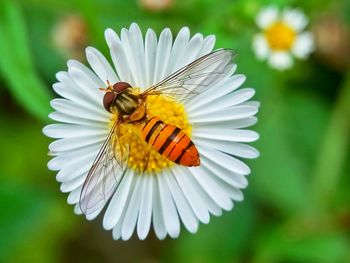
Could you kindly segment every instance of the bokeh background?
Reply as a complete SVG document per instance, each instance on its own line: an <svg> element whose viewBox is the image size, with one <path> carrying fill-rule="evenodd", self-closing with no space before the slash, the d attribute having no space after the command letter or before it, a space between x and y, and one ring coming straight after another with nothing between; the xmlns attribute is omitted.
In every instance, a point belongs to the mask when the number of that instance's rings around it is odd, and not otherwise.
<svg viewBox="0 0 350 263"><path fill-rule="evenodd" d="M278 0L274 1L242 0L142 0L138 1L110 0L91 1L31 0L14 1L0 0L0 247L0 262L205 262L350 262L350 206L349 149L350 127L350 30L350 2L346 0ZM41 128L48 123L49 100L55 96L51 88L57 71L66 69L66 59L75 58L85 62L84 49L87 45L95 46L108 56L108 50L103 38L105 28L110 27L118 31L127 26L136 21L144 31L150 26L159 34L164 27L169 27L174 34L184 25L190 26L191 33L216 34L218 47L232 48L238 51L238 71L247 75L246 85L256 88L256 99L262 103L258 124L254 128L262 137L254 144L261 152L260 159L248 161L252 169L249 186L245 191L245 202L237 203L234 210L218 218L213 217L208 225L201 225L197 234L189 234L183 228L179 239L159 241L152 235L144 242L135 238L127 242L113 240L111 233L103 230L100 217L92 222L74 214L73 209L66 202L67 195L60 192L54 173L47 170L49 139L42 134ZM292 69L282 72L270 69L267 63L257 61L251 48L252 37L258 30L254 21L257 11L271 3L281 7L300 7L310 19L309 29L315 34L316 50L307 61L296 61Z"/></svg>

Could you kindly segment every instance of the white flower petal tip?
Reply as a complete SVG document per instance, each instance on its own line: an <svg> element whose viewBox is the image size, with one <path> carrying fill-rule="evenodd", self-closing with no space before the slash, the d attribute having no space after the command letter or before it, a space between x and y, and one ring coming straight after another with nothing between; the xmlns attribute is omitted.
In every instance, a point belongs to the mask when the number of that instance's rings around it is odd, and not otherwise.
<svg viewBox="0 0 350 263"><path fill-rule="evenodd" d="M291 68L293 64L293 62L292 58L290 54L286 52L274 52L270 57L268 62L271 67L281 71L284 70Z"/></svg>
<svg viewBox="0 0 350 263"><path fill-rule="evenodd" d="M285 8L284 10L280 10L277 7L271 6L262 9L256 17L256 25L263 30L255 35L252 42L252 47L258 60L267 60L269 65L273 68L282 71L291 68L293 65L293 60L292 55L300 59L306 59L314 49L314 39L311 33L303 31L308 23L308 19L300 9Z"/></svg>
<svg viewBox="0 0 350 263"><path fill-rule="evenodd" d="M94 47L86 47L87 66L75 60L68 60L68 70L56 73L57 82L52 87L61 98L54 99L49 103L54 110L49 116L55 123L48 125L42 129L43 134L54 139L49 148L52 158L47 165L50 170L57 171L56 180L61 184L60 191L68 193L67 202L74 206L74 212L91 220L103 213L103 228L112 231L113 240L129 240L134 234L142 241L153 231L158 239L179 237L182 225L189 233L197 233L200 223L209 224L211 215L220 216L225 211L232 210L235 202L243 200L242 190L248 186L247 175L251 173L250 168L241 160L259 157L259 151L247 144L258 139L259 135L248 128L256 123L260 103L251 100L255 93L255 89L242 87L246 79L245 75L235 73L237 65L231 63L234 52L228 49L213 50L216 36L211 35L206 37L198 33L191 37L189 28L184 27L175 35L166 27L158 37L152 29L148 29L144 38L139 26L133 22L128 29L124 28L118 33L108 27L104 33L110 52L111 61ZM161 91L148 97L145 103L149 119L141 119L146 127L151 121L151 117L156 116L160 119L150 126L147 136L141 137L142 129L133 123L125 124L122 120L112 127L117 115L108 111L106 92L113 92L115 83L126 82L143 92L161 81ZM112 105L126 117L130 115L124 106L132 107L130 100L124 103L118 96L132 96L123 89L112 100ZM144 142L155 144L158 135L163 141L157 153L146 149ZM295 53L303 57L301 50L308 40L307 35L295 48ZM174 135L160 135L160 130L172 127ZM271 52L260 47L260 56L266 60ZM272 20L274 11L270 10L261 21ZM169 144L175 148L184 147L172 157ZM186 154L196 150L199 154L199 158ZM174 138L181 135L187 146ZM127 159L119 150L127 148ZM261 35L256 44L258 47L263 42ZM131 103L139 103L141 96L136 99ZM199 167L188 167L193 164L198 165L200 160ZM276 61L283 64L277 56ZM118 158L119 164L113 163ZM192 164L186 162L193 159Z"/></svg>
<svg viewBox="0 0 350 263"><path fill-rule="evenodd" d="M298 8L296 9L287 8L283 10L282 15L282 20L287 24L294 28L297 32L299 32L305 29L305 28L308 23L308 19L304 14L302 10Z"/></svg>
<svg viewBox="0 0 350 263"><path fill-rule="evenodd" d="M300 34L293 47L292 50L293 53L297 58L304 59L308 58L311 53L313 52L315 48L314 43L314 38L312 33L310 32L305 32Z"/></svg>
<svg viewBox="0 0 350 263"><path fill-rule="evenodd" d="M266 28L278 20L279 16L279 11L277 7L275 6L269 6L265 8L264 8L260 11L256 17L256 23L261 29L265 29Z"/></svg>
<svg viewBox="0 0 350 263"><path fill-rule="evenodd" d="M253 50L255 51L256 57L260 60L265 60L269 55L270 49L267 41L263 34L259 33L260 34L256 34L253 40Z"/></svg>

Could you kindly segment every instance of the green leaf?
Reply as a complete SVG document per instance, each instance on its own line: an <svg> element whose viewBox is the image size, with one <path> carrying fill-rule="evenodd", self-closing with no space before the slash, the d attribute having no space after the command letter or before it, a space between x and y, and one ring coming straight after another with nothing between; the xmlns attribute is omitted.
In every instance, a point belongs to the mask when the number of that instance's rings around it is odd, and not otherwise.
<svg viewBox="0 0 350 263"><path fill-rule="evenodd" d="M50 111L49 102L51 95L39 77L34 67L29 46L25 24L25 22L21 13L20 9L16 3L11 1L2 1L0 4L0 33L1 37L0 42L0 51L2 55L2 59L0 61L0 72L8 85L7 85L11 93L20 105L26 109L29 113L42 120L48 120L47 116Z"/></svg>

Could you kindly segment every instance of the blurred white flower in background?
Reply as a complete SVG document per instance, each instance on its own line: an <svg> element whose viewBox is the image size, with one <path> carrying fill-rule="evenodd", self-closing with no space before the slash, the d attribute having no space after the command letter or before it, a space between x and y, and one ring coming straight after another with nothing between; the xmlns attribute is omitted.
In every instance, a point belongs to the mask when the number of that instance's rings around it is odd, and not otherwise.
<svg viewBox="0 0 350 263"><path fill-rule="evenodd" d="M314 41L312 33L304 30L308 23L308 19L301 10L297 9L286 8L282 11L274 6L269 6L261 10L256 17L256 23L262 31L255 35L253 41L253 48L258 59L263 60L267 60L270 66L278 70L283 70L291 68L293 65L293 56L300 59L306 59L314 49Z"/></svg>

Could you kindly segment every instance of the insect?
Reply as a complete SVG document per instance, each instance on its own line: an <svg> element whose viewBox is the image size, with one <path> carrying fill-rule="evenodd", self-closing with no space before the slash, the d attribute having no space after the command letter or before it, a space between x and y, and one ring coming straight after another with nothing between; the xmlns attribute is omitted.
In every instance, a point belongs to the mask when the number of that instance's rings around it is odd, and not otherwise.
<svg viewBox="0 0 350 263"><path fill-rule="evenodd" d="M183 166L200 166L200 157L197 148L188 136L178 127L164 122L158 116L150 116L147 111L146 102L148 96L159 95L175 98L179 101L184 101L203 93L212 85L222 80L233 69L232 59L235 54L234 50L224 49L218 49L195 60L186 66L178 70L158 83L148 88L140 94L135 94L131 85L125 82L119 82L112 84L108 83L108 87L101 89L106 92L103 98L103 107L110 112L117 112L118 116L97 155L87 175L81 191L79 203L81 211L86 215L100 211L117 189L127 171L129 145L120 145L119 132L120 123L140 124L141 134L144 140L160 154L169 160Z"/></svg>

